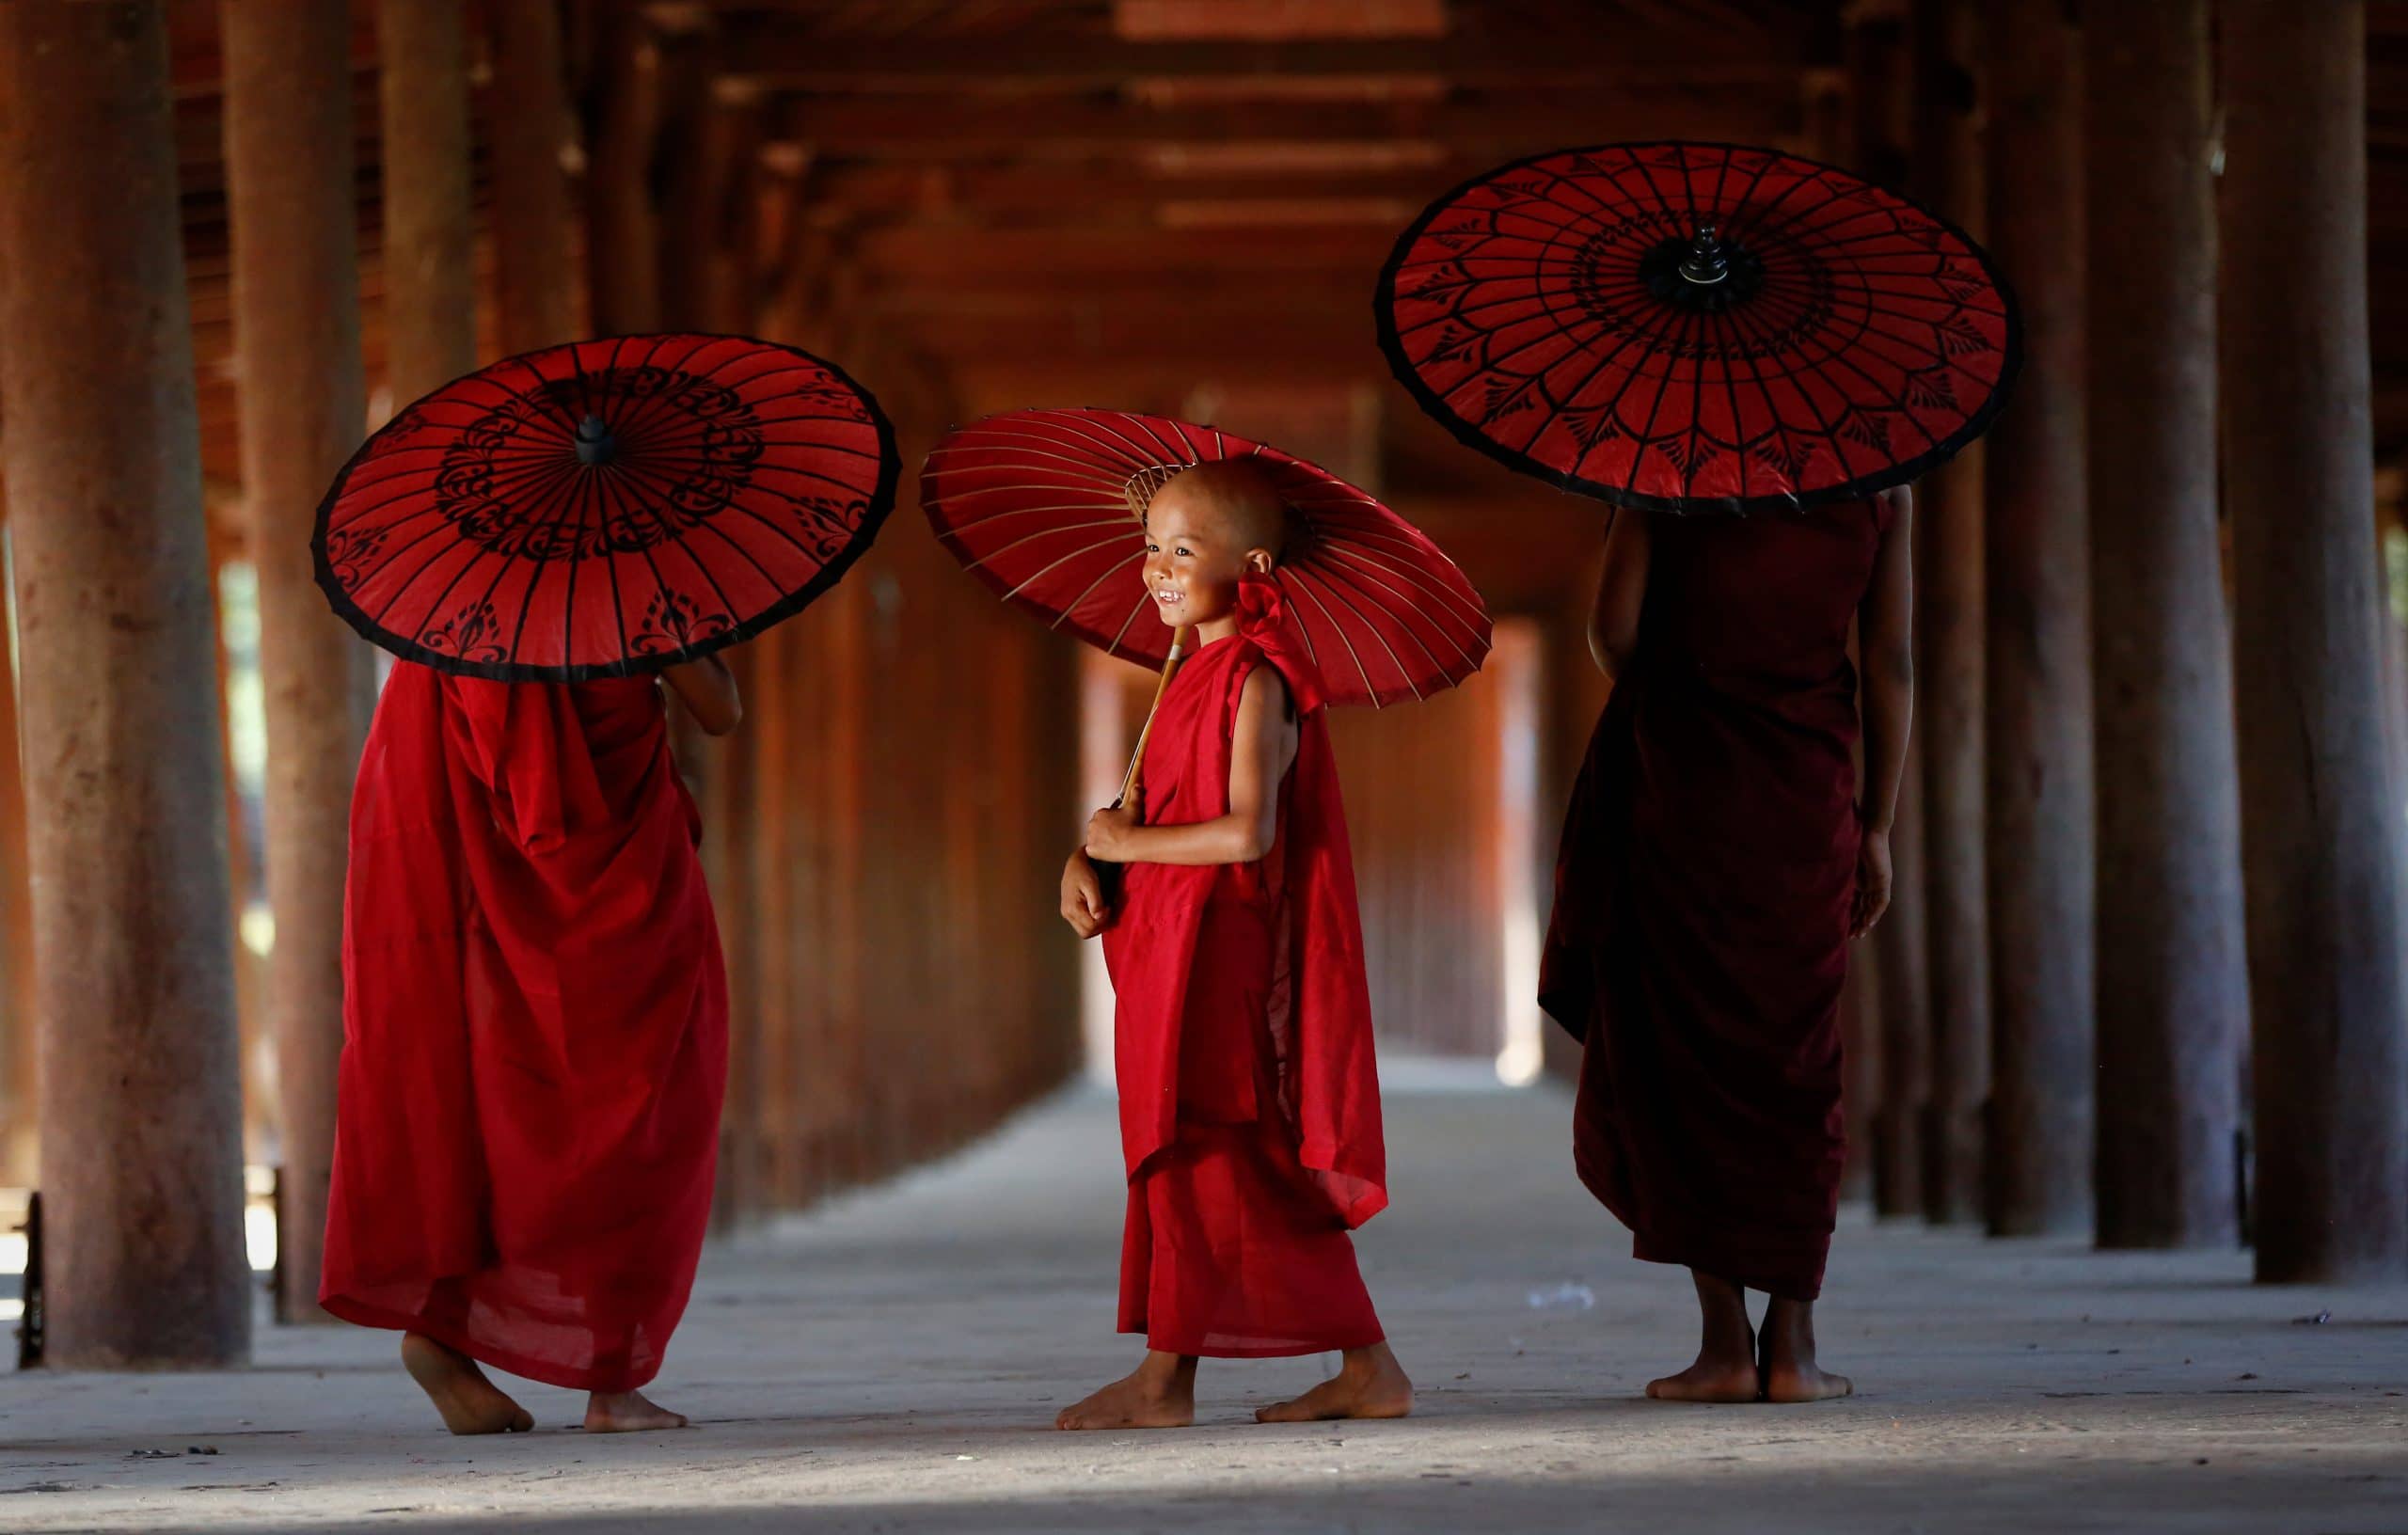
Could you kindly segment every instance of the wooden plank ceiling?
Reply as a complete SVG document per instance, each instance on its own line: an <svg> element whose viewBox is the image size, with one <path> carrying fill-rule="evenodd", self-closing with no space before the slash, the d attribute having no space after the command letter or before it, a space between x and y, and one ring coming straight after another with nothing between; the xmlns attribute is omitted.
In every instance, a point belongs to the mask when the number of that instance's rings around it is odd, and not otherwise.
<svg viewBox="0 0 2408 1535"><path fill-rule="evenodd" d="M698 237L744 243L764 326L788 323L776 305L841 309L846 328L933 364L965 408L1069 399L1174 406L1199 384L1246 375L1387 388L1370 323L1370 283L1393 235L1427 200L1484 166L1566 144L1647 137L1716 137L1807 149L1806 90L1838 58L1839 0L569 0L570 63L590 119L612 104L591 99L606 7L625 6L693 118L661 123L652 179L666 220L683 217L687 186L732 186L742 214ZM178 0L172 8L186 228L210 474L234 478L233 389L219 85L214 0ZM2408 270L2408 0L2369 0L2370 218L2381 435L2387 453L2408 449L2408 285L2385 277ZM382 373L373 0L354 0L362 259L371 380ZM1494 495L1502 477L1429 439L1400 391L1386 412L1406 459L1439 495Z"/></svg>

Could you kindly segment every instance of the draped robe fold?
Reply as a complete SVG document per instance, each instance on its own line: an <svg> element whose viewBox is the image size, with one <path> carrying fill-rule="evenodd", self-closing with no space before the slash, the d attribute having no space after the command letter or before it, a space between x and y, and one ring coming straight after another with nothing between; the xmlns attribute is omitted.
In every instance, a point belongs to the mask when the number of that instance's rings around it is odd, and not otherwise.
<svg viewBox="0 0 2408 1535"><path fill-rule="evenodd" d="M1142 770L1140 801L1147 825L1190 824L1227 815L1232 736L1241 693L1257 666L1271 665L1286 684L1298 723L1298 752L1281 785L1275 843L1260 861L1220 867L1131 863L1104 946L1117 994L1116 1060L1128 1191L1118 1324L1164 1353L1228 1357L1287 1355L1369 1346L1384 1337L1346 1235L1387 1202L1378 1087L1351 856L1318 677L1269 583L1249 580L1241 587L1241 633L1198 649L1164 693Z"/></svg>
<svg viewBox="0 0 2408 1535"><path fill-rule="evenodd" d="M366 1325L418 1331L511 1373L578 1390L630 1391L654 1377L689 1293L710 1208L727 1050L727 998L718 934L696 848L700 822L671 758L660 688L650 677L550 686L463 679L402 662L383 690L354 795L345 916L345 1032L322 1303L332 1314Z"/></svg>
<svg viewBox="0 0 2408 1535"><path fill-rule="evenodd" d="M1633 1232L1637 1258L1693 1267L1781 1297L1811 1300L1820 1291L1844 1153L1838 1010L1861 830L1851 751L1859 731L1856 673L1846 653L1851 624L1868 587L1888 513L1878 499L1773 517L1660 516L1654 524L1638 651L1610 694L1572 795L1559 853L1555 905L1541 971L1541 1005L1585 1045L1576 1111L1576 1166L1590 1190Z"/></svg>

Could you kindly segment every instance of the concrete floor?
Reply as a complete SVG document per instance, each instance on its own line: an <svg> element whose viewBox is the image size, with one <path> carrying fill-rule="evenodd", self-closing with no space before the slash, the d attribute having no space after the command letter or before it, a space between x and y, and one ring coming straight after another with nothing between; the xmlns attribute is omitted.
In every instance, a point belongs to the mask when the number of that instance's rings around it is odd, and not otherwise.
<svg viewBox="0 0 2408 1535"><path fill-rule="evenodd" d="M2408 1290L2256 1290L2243 1255L2101 1257L2067 1242L2000 1242L1848 1219L1836 1250L1822 1326L1827 1361L1858 1379L1856 1400L1805 1408L1668 1406L1640 1396L1648 1377L1687 1362L1694 1335L1685 1277L1637 1262L1568 1171L1566 1094L1549 1087L1516 1094L1428 1068L1392 1071L1389 1122L1396 1205L1360 1236L1365 1273L1421 1396L1420 1416L1399 1423L1258 1428L1247 1411L1318 1376L1320 1360L1206 1364L1196 1430L1120 1436L1055 1433L1051 1414L1134 1360L1135 1343L1111 1334L1120 1192L1109 1100L1071 1094L957 1161L711 1254L657 1395L701 1420L698 1432L604 1440L572 1432L582 1400L544 1386L523 1390L540 1432L504 1439L449 1439L395 1365L388 1335L262 1329L253 1371L144 1378L33 1375L0 1380L0 1530L510 1527L517 1531L652 1531L670 1524L742 1530L1662 1530L2408 1532Z"/></svg>

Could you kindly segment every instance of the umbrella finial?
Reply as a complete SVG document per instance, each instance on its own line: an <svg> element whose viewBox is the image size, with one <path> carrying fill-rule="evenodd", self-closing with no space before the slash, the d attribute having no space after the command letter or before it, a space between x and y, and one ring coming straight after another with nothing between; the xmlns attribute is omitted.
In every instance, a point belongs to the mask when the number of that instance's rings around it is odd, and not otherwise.
<svg viewBox="0 0 2408 1535"><path fill-rule="evenodd" d="M1687 258L1678 269L1684 281L1702 286L1708 286L1724 281L1730 275L1729 261L1714 225L1701 225L1696 230Z"/></svg>
<svg viewBox="0 0 2408 1535"><path fill-rule="evenodd" d="M598 467L609 463L616 456L617 447L615 436L599 416L588 415L580 422L576 432L575 444L579 461L586 467Z"/></svg>

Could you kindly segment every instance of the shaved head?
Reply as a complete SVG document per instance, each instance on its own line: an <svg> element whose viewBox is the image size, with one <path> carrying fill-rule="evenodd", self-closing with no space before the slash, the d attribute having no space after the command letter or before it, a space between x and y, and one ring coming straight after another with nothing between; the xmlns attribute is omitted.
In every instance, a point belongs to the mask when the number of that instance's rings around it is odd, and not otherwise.
<svg viewBox="0 0 2408 1535"><path fill-rule="evenodd" d="M1260 547L1276 560L1285 549L1288 509L1275 483L1261 468L1240 458L1199 463L1180 472L1157 490L1149 508L1148 524L1152 528L1157 518L1181 520L1197 532L1209 528L1235 552Z"/></svg>

